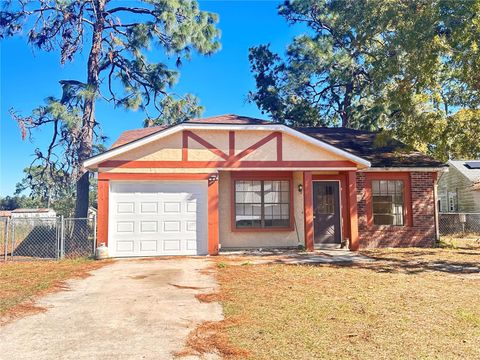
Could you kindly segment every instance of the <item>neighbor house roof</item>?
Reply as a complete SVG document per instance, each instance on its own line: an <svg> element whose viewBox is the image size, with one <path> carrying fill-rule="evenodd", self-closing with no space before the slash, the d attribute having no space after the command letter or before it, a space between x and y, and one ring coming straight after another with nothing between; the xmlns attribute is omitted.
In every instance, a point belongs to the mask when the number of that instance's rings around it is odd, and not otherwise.
<svg viewBox="0 0 480 360"><path fill-rule="evenodd" d="M345 128L309 127L304 128L295 126L294 130L304 134L369 161L373 167L444 167L446 165L420 152L414 150L398 140L392 139L379 138L379 133ZM257 125L279 125L277 123L256 118L228 114L224 115L199 119L193 119L186 123L203 124ZM155 126L146 128L124 131L111 147L113 148L118 147L171 127L172 126Z"/></svg>
<svg viewBox="0 0 480 360"><path fill-rule="evenodd" d="M11 211L9 210L0 210L0 217L11 217Z"/></svg>
<svg viewBox="0 0 480 360"><path fill-rule="evenodd" d="M467 166L467 162L480 161L480 160L448 160L448 165L453 167L457 170L470 181L474 183L480 182L480 169L473 169Z"/></svg>
<svg viewBox="0 0 480 360"><path fill-rule="evenodd" d="M46 213L54 210L47 208L18 208L11 211L13 213Z"/></svg>

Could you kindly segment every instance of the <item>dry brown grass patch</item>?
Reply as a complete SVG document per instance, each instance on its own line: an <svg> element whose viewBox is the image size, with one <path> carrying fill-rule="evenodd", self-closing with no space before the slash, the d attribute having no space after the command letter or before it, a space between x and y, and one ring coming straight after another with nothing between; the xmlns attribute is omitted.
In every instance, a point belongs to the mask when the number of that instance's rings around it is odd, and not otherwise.
<svg viewBox="0 0 480 360"><path fill-rule="evenodd" d="M219 302L222 298L221 294L217 292L213 293L204 293L196 294L195 297L201 302L206 303Z"/></svg>
<svg viewBox="0 0 480 360"><path fill-rule="evenodd" d="M169 285L179 289L183 289L198 290L205 289L205 287L201 287L195 286L184 285L169 283Z"/></svg>
<svg viewBox="0 0 480 360"><path fill-rule="evenodd" d="M217 279L220 284L219 300L223 306L226 322L234 320L229 327L215 326L213 330L233 347L248 350L250 354L230 355L230 358L275 359L301 359L324 358L347 359L386 358L449 358L453 359L480 358L478 343L480 336L480 304L478 300L480 279L475 277L457 276L458 272L450 270L449 265L464 264L468 267L480 259L474 250L418 249L379 249L366 252L380 260L373 263L330 265L288 265L280 264L216 267ZM440 268L434 267L440 263L447 266Z"/></svg>
<svg viewBox="0 0 480 360"><path fill-rule="evenodd" d="M239 321L233 318L217 322L204 322L198 325L189 335L186 342L186 346L183 350L176 353L176 357L183 357L195 355L200 356L214 353L219 354L223 359L244 358L248 356L249 352L232 344L227 334L229 327L238 326Z"/></svg>

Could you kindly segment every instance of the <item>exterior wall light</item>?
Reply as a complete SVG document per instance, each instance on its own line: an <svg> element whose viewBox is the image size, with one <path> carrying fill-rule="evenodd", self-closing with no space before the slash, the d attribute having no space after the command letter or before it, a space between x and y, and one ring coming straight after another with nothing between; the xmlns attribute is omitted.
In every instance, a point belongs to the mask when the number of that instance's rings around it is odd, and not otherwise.
<svg viewBox="0 0 480 360"><path fill-rule="evenodd" d="M303 185L302 184L298 184L298 192L301 193L302 193L303 189Z"/></svg>
<svg viewBox="0 0 480 360"><path fill-rule="evenodd" d="M217 181L218 179L218 174L214 174L210 175L208 179L209 183L212 183Z"/></svg>

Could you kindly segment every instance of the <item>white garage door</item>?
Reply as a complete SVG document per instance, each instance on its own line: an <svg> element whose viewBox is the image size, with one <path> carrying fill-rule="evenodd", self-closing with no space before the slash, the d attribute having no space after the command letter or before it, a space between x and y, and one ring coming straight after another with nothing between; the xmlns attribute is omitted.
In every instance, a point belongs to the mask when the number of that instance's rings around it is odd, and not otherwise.
<svg viewBox="0 0 480 360"><path fill-rule="evenodd" d="M157 181L155 182L111 182L110 187L109 220L109 254L114 257L139 256L179 255L205 255L208 251L207 228L207 181Z"/></svg>

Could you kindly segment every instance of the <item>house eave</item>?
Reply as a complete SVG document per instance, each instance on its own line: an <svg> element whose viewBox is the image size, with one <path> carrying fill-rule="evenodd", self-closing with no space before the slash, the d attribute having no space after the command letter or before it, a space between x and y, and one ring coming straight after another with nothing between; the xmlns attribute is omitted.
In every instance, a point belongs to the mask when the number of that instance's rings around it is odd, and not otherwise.
<svg viewBox="0 0 480 360"><path fill-rule="evenodd" d="M367 168L372 165L369 161L317 139L311 137L282 124L270 125L243 125L221 124L212 125L210 124L188 123L182 123L159 131L115 148L109 150L84 161L84 166L91 170L96 170L99 164L113 157L145 145L183 130L207 129L212 130L235 130L258 131L278 131L298 138L306 142L320 147L335 154L343 157L357 164L359 168Z"/></svg>
<svg viewBox="0 0 480 360"><path fill-rule="evenodd" d="M365 169L358 170L361 172L432 172L445 173L449 171L448 167L444 166L440 167L372 167Z"/></svg>

